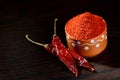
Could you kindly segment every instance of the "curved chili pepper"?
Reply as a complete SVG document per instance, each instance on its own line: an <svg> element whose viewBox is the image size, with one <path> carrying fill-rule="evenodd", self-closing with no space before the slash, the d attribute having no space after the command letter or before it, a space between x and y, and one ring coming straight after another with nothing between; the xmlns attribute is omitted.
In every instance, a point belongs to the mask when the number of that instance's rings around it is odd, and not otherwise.
<svg viewBox="0 0 120 80"><path fill-rule="evenodd" d="M71 71L75 74L76 78L78 76L78 72L75 61L74 60L71 54L69 54L68 50L66 48L61 42L60 38L58 36L54 36L52 40L52 44L55 49L55 51L60 60L68 67L70 71Z"/></svg>
<svg viewBox="0 0 120 80"><path fill-rule="evenodd" d="M96 71L95 70L88 62L85 58L79 55L75 52L69 49L68 50L73 57L76 61L78 65L88 69L92 72Z"/></svg>
<svg viewBox="0 0 120 80"><path fill-rule="evenodd" d="M75 52L69 49L68 50L69 52L76 61L78 63L76 64L85 68L88 68L91 72L92 70L92 72L96 70L90 65L86 59L79 55ZM28 40L33 43L44 47L46 50L47 51L53 55L58 56L56 50L55 52L55 48L54 48L53 44L44 44L36 42L32 40L27 36L29 35L26 35L27 40ZM59 38L59 40L60 40L60 39Z"/></svg>

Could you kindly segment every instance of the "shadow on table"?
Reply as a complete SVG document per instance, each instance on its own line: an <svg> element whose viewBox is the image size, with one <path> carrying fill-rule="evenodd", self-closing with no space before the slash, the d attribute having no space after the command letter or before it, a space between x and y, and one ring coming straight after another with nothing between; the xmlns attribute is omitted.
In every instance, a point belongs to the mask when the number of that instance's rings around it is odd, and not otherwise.
<svg viewBox="0 0 120 80"><path fill-rule="evenodd" d="M120 52L119 54L120 48L120 38L111 36L109 37L108 38L108 44L105 50L99 55L90 59L87 59L93 62L105 65L112 67L120 67L120 61L119 63L120 59Z"/></svg>

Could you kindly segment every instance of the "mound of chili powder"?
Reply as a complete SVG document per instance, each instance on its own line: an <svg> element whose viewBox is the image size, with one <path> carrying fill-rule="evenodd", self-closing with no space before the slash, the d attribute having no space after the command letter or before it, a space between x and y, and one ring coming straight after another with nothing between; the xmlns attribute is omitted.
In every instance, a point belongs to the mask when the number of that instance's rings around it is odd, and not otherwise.
<svg viewBox="0 0 120 80"><path fill-rule="evenodd" d="M73 39L78 40L84 40L91 39L96 37L102 33L103 33L104 29L105 31L106 24L103 19L103 18L97 15L93 14L89 12L85 12L85 13L80 14L74 17L68 21L65 27L65 30L68 35L69 33L69 37L70 35Z"/></svg>

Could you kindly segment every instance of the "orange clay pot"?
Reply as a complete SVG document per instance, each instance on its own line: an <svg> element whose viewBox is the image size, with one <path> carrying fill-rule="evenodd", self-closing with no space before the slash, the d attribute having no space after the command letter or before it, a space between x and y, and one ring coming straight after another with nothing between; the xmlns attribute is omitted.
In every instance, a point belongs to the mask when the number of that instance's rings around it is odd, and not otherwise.
<svg viewBox="0 0 120 80"><path fill-rule="evenodd" d="M66 38L68 46L71 50L73 50L79 54L86 58L90 58L95 56L99 54L106 48L107 44L107 30L106 23L104 19L102 19L102 23L106 24L105 25L104 29L103 27L104 31L103 29L102 32L95 37L87 39L77 39L73 36L70 35L72 34L68 34L68 32L66 28L66 27L70 27L70 25L67 25L70 21L68 21L66 25L65 28ZM72 18L73 20L75 19L73 18ZM78 16L80 16L79 14ZM97 17L99 17L98 15Z"/></svg>

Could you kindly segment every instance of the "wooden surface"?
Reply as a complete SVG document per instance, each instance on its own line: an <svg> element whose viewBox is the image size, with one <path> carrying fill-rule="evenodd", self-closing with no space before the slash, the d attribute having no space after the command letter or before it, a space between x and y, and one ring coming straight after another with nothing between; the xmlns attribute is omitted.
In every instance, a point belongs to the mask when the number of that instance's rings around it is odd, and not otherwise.
<svg viewBox="0 0 120 80"><path fill-rule="evenodd" d="M61 0L57 1L53 0L49 1L45 0L41 1L35 1L35 0L27 2L23 1L11 1L1 0L0 3L0 80L120 80L120 29L120 25L119 18L120 20L119 11L119 2L115 2L115 0L110 0L112 1L106 0L107 1L101 0L96 1L90 0L86 1L82 0ZM93 58L89 59L90 63L94 66L97 72L98 73L93 73L88 71L88 70L79 67L79 76L76 78L57 57L53 56L46 51L45 51L43 47L38 46L31 43L25 39L25 34L29 34L32 39L39 42L44 43L50 43L52 38L53 32L53 22L56 17L59 19L57 23L57 33L60 37L63 43L64 43L67 47L65 38L64 27L67 21L74 16L81 13L88 11L101 16L105 19L107 23L108 33L108 44L106 49L100 55Z"/></svg>

